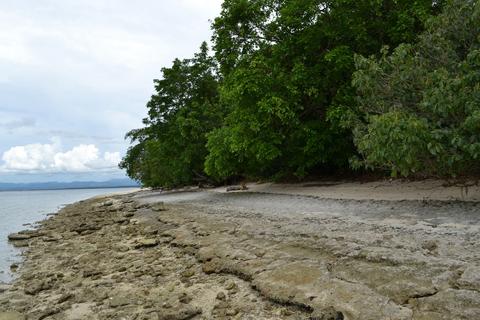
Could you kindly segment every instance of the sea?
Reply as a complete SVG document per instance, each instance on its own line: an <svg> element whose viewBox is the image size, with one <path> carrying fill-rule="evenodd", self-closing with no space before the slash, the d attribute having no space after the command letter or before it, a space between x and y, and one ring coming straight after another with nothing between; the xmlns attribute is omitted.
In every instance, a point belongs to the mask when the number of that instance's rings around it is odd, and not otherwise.
<svg viewBox="0 0 480 320"><path fill-rule="evenodd" d="M21 191L4 191L0 192L0 283L7 283L13 280L16 274L10 270L10 266L15 263L20 263L22 259L22 249L15 248L9 243L7 238L9 234L23 230L33 228L35 223L46 218L48 214L56 212L67 204L68 204L100 195L137 190L134 188L107 188L105 189L79 189L57 190Z"/></svg>

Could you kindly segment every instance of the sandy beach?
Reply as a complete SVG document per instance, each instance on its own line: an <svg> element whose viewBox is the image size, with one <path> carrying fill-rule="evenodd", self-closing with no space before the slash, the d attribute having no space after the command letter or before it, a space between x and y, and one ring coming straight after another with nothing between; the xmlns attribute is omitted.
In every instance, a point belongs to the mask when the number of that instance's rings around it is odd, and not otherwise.
<svg viewBox="0 0 480 320"><path fill-rule="evenodd" d="M26 247L25 259L18 269L18 277L12 284L0 286L0 320L35 319L156 319L399 319L480 319L480 204L476 200L478 189L470 188L467 201L462 200L457 186L448 191L439 183L430 184L427 198L416 185L401 185L394 188L413 190L403 199L394 192L377 192L389 188L389 182L380 182L377 186L335 184L337 197L330 197L329 185L250 185L247 191L225 193L224 188L209 190L196 189L179 192L140 191L130 194L99 197L69 205L42 223L38 229L17 234L16 245ZM364 198L369 187L371 199Z"/></svg>

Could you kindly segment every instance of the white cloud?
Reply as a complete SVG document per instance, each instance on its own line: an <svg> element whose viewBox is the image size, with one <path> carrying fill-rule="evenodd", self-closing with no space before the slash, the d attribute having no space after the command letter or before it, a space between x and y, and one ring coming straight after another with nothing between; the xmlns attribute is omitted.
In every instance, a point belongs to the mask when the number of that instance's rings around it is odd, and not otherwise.
<svg viewBox="0 0 480 320"><path fill-rule="evenodd" d="M120 153L116 152L106 152L102 155L97 147L92 144L81 144L63 152L59 140L54 140L49 144L31 144L13 147L3 153L2 160L5 162L1 168L3 172L38 172L42 173L71 172L87 172L117 170L118 163L121 161Z"/></svg>
<svg viewBox="0 0 480 320"><path fill-rule="evenodd" d="M122 0L50 0L34 1L0 0L0 181L7 175L22 177L33 171L32 178L43 173L88 170L85 174L92 177L122 174L121 170L116 170L116 164L129 145L123 139L125 132L141 126L147 111L145 105L154 90L152 79L161 77L160 69L171 65L173 58L190 58L198 49L202 41L210 39L212 33L209 20L214 19L220 11L222 0L144 0L140 1ZM64 148L53 143L35 144L38 137L60 136L65 144ZM94 156L85 158L83 152ZM113 150L121 153L107 153ZM25 119L27 114L32 119Z"/></svg>

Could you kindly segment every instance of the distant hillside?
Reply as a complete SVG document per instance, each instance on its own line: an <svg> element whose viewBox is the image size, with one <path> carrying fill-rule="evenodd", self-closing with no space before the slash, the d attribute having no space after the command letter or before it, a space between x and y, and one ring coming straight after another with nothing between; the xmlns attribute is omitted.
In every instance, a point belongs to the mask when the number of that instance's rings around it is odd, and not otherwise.
<svg viewBox="0 0 480 320"><path fill-rule="evenodd" d="M83 189L106 188L136 187L140 186L136 182L130 179L115 179L101 182L89 181L65 182L56 182L34 183L0 183L0 191L12 191L35 190L49 190L72 189Z"/></svg>

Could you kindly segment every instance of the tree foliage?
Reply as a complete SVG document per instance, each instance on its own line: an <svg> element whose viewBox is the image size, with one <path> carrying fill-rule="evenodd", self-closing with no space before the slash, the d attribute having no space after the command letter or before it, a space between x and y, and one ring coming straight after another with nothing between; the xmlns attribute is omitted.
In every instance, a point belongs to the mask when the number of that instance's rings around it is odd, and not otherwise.
<svg viewBox="0 0 480 320"><path fill-rule="evenodd" d="M283 0L227 0L223 3L221 15L213 22L214 36L214 51L224 78L220 98L223 104L228 106L227 115L222 127L208 134L208 153L206 161L206 173L222 178L235 174L251 176L292 176L303 177L314 170L329 168L343 168L348 166L348 158L354 154L351 132L340 126L337 115L351 109L354 104L354 91L351 86L351 76L355 69L354 54L375 54L385 45L397 45L403 42L411 42L422 28L424 20L437 9L430 1L393 0L389 1L349 0L332 1L318 0L287 1Z"/></svg>
<svg viewBox="0 0 480 320"><path fill-rule="evenodd" d="M388 170L394 175L453 176L480 169L480 1L453 0L449 3L441 15L432 19L416 44L401 44L390 55L385 49L381 59L357 57L356 61L358 69L354 76L354 83L357 89L360 110L364 116L354 121L355 141L362 158L357 164L373 168L380 168Z"/></svg>
<svg viewBox="0 0 480 320"><path fill-rule="evenodd" d="M120 166L126 169L129 176L139 181L144 185L149 187L174 186L191 183L196 180L205 178L203 165L206 154L206 133L219 125L222 117L222 113L218 100L218 81L215 61L208 53L207 43L203 43L200 51L193 59L175 60L172 67L162 69L163 78L159 80L154 80L156 93L152 96L147 105L148 111L148 117L143 120L144 128L130 131L126 137L136 144L129 149Z"/></svg>
<svg viewBox="0 0 480 320"><path fill-rule="evenodd" d="M162 78L155 81L155 93L147 104L148 114L143 128L130 131L127 136L133 143L121 164L129 176L151 187L178 186L206 179L220 181L233 177L304 177L313 173L361 168L389 171L395 176L457 175L479 169L480 145L480 10L477 0L224 0L221 13L213 22L213 52L210 56L206 43L192 59L175 60L171 67L162 69Z"/></svg>

